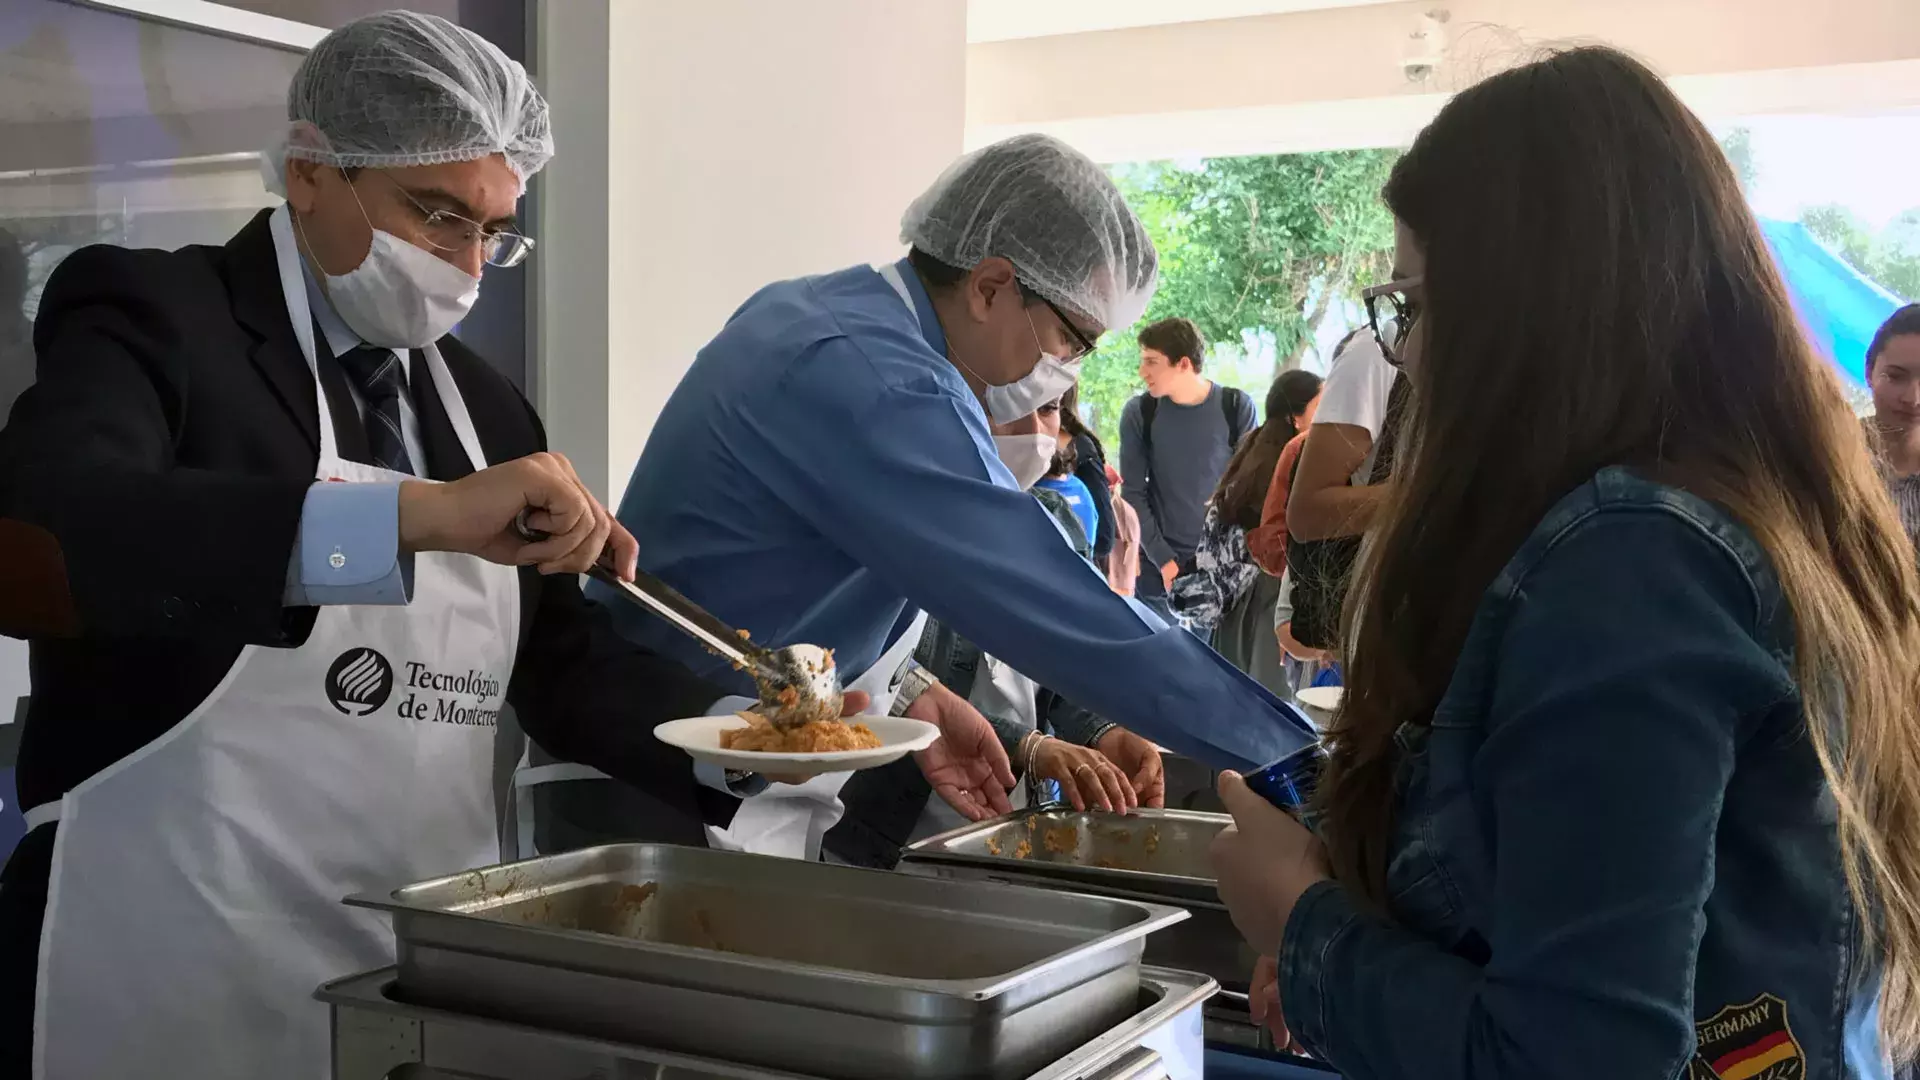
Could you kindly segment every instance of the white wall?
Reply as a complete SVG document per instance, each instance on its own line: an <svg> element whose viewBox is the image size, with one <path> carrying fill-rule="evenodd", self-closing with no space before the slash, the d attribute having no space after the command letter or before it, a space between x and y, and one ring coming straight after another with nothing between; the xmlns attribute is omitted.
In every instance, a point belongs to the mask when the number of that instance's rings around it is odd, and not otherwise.
<svg viewBox="0 0 1920 1080"><path fill-rule="evenodd" d="M595 455L595 426L604 426L604 481L588 481L616 503L657 414L695 354L746 296L770 281L896 256L899 212L962 149L965 102L965 1L961 0L809 0L804 4L706 0L697 4L546 0L545 24L572 23L575 36L596 32L577 7L604 11L605 30L591 52L607 51L605 196L596 200L578 184L547 192L540 228L579 237L595 214L603 224L606 253L586 251L564 272L580 288L570 295L544 271L539 399L555 441L578 459ZM581 77L589 39L569 42L549 36L538 45L554 90ZM560 156L601 122L584 100L571 108L555 93L555 126ZM590 302L606 310L599 326L583 325ZM604 266L605 296L585 280ZM604 373L596 369L595 349L605 353Z"/></svg>

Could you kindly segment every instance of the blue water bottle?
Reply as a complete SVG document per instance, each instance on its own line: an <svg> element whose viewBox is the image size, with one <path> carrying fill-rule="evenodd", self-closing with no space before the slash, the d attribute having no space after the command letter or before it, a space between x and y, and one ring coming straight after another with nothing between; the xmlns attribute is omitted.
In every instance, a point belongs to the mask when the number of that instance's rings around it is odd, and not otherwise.
<svg viewBox="0 0 1920 1080"><path fill-rule="evenodd" d="M1299 749L1260 769L1243 774L1243 779L1247 786L1276 806L1292 813L1312 829L1313 822L1307 808L1313 794L1326 758L1325 749L1317 742Z"/></svg>

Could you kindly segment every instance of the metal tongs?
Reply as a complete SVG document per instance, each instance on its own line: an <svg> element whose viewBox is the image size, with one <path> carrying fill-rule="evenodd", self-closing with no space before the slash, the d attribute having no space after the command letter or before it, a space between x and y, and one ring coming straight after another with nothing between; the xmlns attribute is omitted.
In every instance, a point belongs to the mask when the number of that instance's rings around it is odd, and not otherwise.
<svg viewBox="0 0 1920 1080"><path fill-rule="evenodd" d="M636 567L634 581L628 582L603 558L586 575L617 590L629 600L660 617L755 679L762 714L777 728L793 728L817 720L840 720L843 710L843 688L831 653L817 646L804 644L772 649L754 643L747 633L733 628L656 577ZM529 510L523 509L514 522L515 533L530 543L547 539L549 535L528 525Z"/></svg>

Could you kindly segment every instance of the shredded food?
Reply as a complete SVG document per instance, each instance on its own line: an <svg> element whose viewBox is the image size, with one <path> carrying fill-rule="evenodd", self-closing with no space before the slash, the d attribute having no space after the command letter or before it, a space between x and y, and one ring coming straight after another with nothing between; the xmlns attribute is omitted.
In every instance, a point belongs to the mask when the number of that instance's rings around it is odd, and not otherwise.
<svg viewBox="0 0 1920 1080"><path fill-rule="evenodd" d="M737 714L749 722L750 727L720 732L720 742L724 749L748 752L792 754L799 753L818 753L874 749L883 745L880 737L864 724L849 724L839 720L817 720L789 729L776 728L766 718L753 713L742 712Z"/></svg>

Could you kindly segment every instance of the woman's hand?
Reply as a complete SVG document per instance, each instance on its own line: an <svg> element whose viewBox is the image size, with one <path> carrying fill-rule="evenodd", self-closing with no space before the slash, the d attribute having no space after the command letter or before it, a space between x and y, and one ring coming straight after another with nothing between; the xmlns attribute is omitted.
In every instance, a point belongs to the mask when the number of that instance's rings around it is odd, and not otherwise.
<svg viewBox="0 0 1920 1080"><path fill-rule="evenodd" d="M1221 774L1217 790L1235 822L1217 835L1210 849L1220 897L1228 908L1234 924L1258 955L1277 955L1287 922L1298 899L1314 884L1330 877L1323 848L1318 839L1292 816L1249 789L1238 774L1230 771Z"/></svg>
<svg viewBox="0 0 1920 1080"><path fill-rule="evenodd" d="M1096 750L1072 744L1050 736L1034 735L1040 741L1033 754L1033 769L1039 779L1059 780L1064 794L1076 810L1127 811L1138 805L1138 800L1126 777L1116 765Z"/></svg>
<svg viewBox="0 0 1920 1080"><path fill-rule="evenodd" d="M1296 1054L1306 1054L1305 1048L1294 1040L1283 1016L1278 984L1278 964L1275 955L1269 953L1260 955L1251 974L1248 996L1251 1020L1258 1025L1264 1025L1272 1035L1275 1047Z"/></svg>
<svg viewBox="0 0 1920 1080"><path fill-rule="evenodd" d="M1164 807L1165 789L1164 767L1159 750L1152 743L1125 729L1117 726L1110 729L1096 741L1095 748L1126 776L1139 805L1155 808Z"/></svg>

